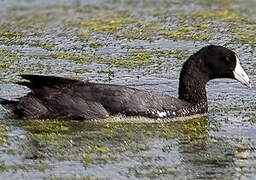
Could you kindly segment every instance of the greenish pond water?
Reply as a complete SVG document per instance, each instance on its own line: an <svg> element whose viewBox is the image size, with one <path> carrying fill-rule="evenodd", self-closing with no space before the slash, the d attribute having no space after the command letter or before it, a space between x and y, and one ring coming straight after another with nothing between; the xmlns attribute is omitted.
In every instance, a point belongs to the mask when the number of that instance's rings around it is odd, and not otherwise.
<svg viewBox="0 0 256 180"><path fill-rule="evenodd" d="M70 122L58 120L29 120L13 119L0 107L0 179L144 179L256 179L256 100L255 95L256 23L256 0L219 0L215 1L205 0L161 0L157 1L149 0L51 0L0 0L0 98L15 99L26 94L29 89L13 84L21 79L16 75L27 73L64 76L83 80L90 79L91 81L125 85L150 91L163 92L177 97L179 71L183 62L192 54L204 46L211 44L223 45L236 51L253 84L253 88L248 89L235 81L225 79L209 82L207 89L210 113L189 120L154 123L129 123L107 122Z"/></svg>

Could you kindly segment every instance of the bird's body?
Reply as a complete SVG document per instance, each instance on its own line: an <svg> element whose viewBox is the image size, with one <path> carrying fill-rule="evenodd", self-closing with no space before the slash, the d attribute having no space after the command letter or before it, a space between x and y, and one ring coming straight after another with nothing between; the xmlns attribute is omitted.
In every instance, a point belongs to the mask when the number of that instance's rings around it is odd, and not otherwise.
<svg viewBox="0 0 256 180"><path fill-rule="evenodd" d="M25 79L29 81L19 82L20 85L24 85L31 89L30 93L16 101L0 99L0 103L7 109L11 111L18 116L33 119L48 118L73 119L77 120L100 119L106 118L110 115L122 114L128 116L143 116L151 118L162 118L166 117L171 118L196 114L206 113L208 109L207 104L207 99L205 87L207 82L212 79L219 78L231 78L236 79L250 86L248 77L243 70L238 69L241 67L237 58L234 52L220 46L207 46L190 57L184 64L180 75L179 98L175 98L170 96L136 89L124 86L107 84L103 84L52 76L30 75L20 75ZM238 72L237 78L234 74L236 68L242 72Z"/></svg>
<svg viewBox="0 0 256 180"><path fill-rule="evenodd" d="M32 119L45 118L51 117L51 118L74 119L78 120L103 118L120 113L129 116L146 116L152 118L171 117L183 116L190 112L186 108L190 106L190 104L186 102L167 95L154 93L118 85L93 83L86 81L73 80L59 77L34 75L22 75L23 78L30 80L31 81L20 83L28 86L32 91L25 96L19 99L19 101L13 101L13 105L9 103L9 109L12 109L15 114ZM197 113L195 105L193 112Z"/></svg>

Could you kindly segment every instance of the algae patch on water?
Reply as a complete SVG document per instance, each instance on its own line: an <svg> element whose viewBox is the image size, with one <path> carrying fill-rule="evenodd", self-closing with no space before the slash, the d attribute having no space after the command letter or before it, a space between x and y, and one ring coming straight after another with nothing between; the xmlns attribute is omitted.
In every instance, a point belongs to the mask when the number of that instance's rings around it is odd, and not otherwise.
<svg viewBox="0 0 256 180"><path fill-rule="evenodd" d="M11 52L5 49L0 49L0 60L1 58L0 65L0 72L3 71L8 71L13 62L19 59L19 56L14 53Z"/></svg>
<svg viewBox="0 0 256 180"><path fill-rule="evenodd" d="M229 27L229 31L233 33L231 34L234 34L237 40L238 41L242 43L250 45L253 49L254 48L256 47L256 23L255 25L247 26L246 25L246 30L245 32L245 27L240 25L230 25Z"/></svg>
<svg viewBox="0 0 256 180"><path fill-rule="evenodd" d="M88 40L90 36L94 34L103 33L109 34L109 33L113 35L117 38L126 39L143 39L151 41L153 40L155 35L158 34L159 31L163 29L163 26L152 21L144 20L132 17L133 16L128 15L125 17L118 15L114 13L110 16L106 17L94 17L93 19L89 19L80 21L77 25L79 28L77 35L83 40Z"/></svg>
<svg viewBox="0 0 256 180"><path fill-rule="evenodd" d="M0 125L0 145L4 145L8 144L8 138L7 133L9 130L10 129L6 126L2 125Z"/></svg>
<svg viewBox="0 0 256 180"><path fill-rule="evenodd" d="M148 141L152 138L159 137L167 139L181 139L189 141L206 138L208 135L208 127L209 123L207 119L203 118L182 121L166 123L152 123L148 124L140 123L118 123L112 122L105 123L83 122L71 122L43 120L42 122L38 121L23 121L23 127L29 130L28 145L23 148L28 157L38 159L53 158L80 161L86 167L87 167L93 164L103 164L121 161L120 157L122 157L126 152L131 154L130 158L134 157L135 160L138 153L147 152L150 148ZM150 158L145 157L144 161L151 162ZM44 168L39 168L39 170L44 170Z"/></svg>
<svg viewBox="0 0 256 180"><path fill-rule="evenodd" d="M41 134L56 133L56 134L67 131L68 129L68 125L66 121L64 121L51 119L49 120L24 120L23 124L24 128L28 129L31 133L36 134Z"/></svg>
<svg viewBox="0 0 256 180"><path fill-rule="evenodd" d="M192 140L197 139L208 137L208 130L209 122L206 118L202 117L203 118L198 118L192 119L188 121L180 122L175 122L175 124L176 128L169 128L168 126L163 128L162 129L162 136L166 138L176 138Z"/></svg>
<svg viewBox="0 0 256 180"><path fill-rule="evenodd" d="M163 31L163 36L170 39L181 40L179 39L189 40L202 41L206 41L210 40L210 29L208 24L196 24L194 25L180 25L176 28L172 28L167 30L164 32Z"/></svg>
<svg viewBox="0 0 256 180"><path fill-rule="evenodd" d="M79 26L83 26L88 27L94 32L111 32L113 33L118 31L121 26L128 23L133 23L131 22L135 21L128 18L115 18L111 19L101 20L94 19L96 20L85 20L80 22L79 25Z"/></svg>
<svg viewBox="0 0 256 180"><path fill-rule="evenodd" d="M177 59L182 60L186 59L191 53L190 52L186 50L173 49L168 52L170 56L171 56Z"/></svg>
<svg viewBox="0 0 256 180"><path fill-rule="evenodd" d="M26 34L25 32L14 30L16 29L4 28L1 30L0 31L0 43L6 45L21 45L25 43L22 40L22 39Z"/></svg>
<svg viewBox="0 0 256 180"><path fill-rule="evenodd" d="M232 33L238 42L239 42L250 45L253 49L254 48L256 47L255 39L256 39L255 35L256 33L255 29L256 27L256 19L245 16L239 14L236 9L230 8L228 7L230 2L223 7L221 7L214 11L195 11L191 13L191 18L197 20L201 19L205 21L212 20L218 21L222 21L226 23L226 25L225 25L228 33Z"/></svg>
<svg viewBox="0 0 256 180"><path fill-rule="evenodd" d="M31 43L30 42L30 46L38 47L42 47L41 48L49 51L53 49L52 48L55 46L55 42L53 41L42 41L42 42L38 40L35 41Z"/></svg>
<svg viewBox="0 0 256 180"><path fill-rule="evenodd" d="M87 63L96 62L101 64L105 64L114 65L121 67L128 68L145 67L153 64L153 62L150 58L151 55L150 52L144 51L134 51L127 55L119 57L103 56L95 56L83 54L81 55L77 55L69 53L61 53L63 52L52 54L52 57L56 59L61 59L73 61L80 63Z"/></svg>
<svg viewBox="0 0 256 180"><path fill-rule="evenodd" d="M192 17L198 18L209 19L213 19L225 21L234 22L253 24L255 24L256 22L256 20L248 18L248 17L243 16L239 15L234 9L221 8L223 9L218 9L218 10L214 12L208 11L196 11L192 13Z"/></svg>

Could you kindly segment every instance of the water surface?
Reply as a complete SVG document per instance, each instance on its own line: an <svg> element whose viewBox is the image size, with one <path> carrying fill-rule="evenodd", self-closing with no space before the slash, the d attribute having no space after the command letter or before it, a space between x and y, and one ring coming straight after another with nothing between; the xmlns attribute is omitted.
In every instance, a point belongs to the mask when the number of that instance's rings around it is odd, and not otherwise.
<svg viewBox="0 0 256 180"><path fill-rule="evenodd" d="M89 1L72 0L68 1L30 0L0 0L0 93L3 98L14 99L25 95L29 90L14 83L21 79L16 75L24 73L55 75L106 83L121 84L150 91L161 92L175 96L177 95L179 71L186 58L204 46L211 44L223 45L234 50L239 55L243 67L255 85L256 30L255 0L244 1L240 0L215 1L205 0L192 1L160 0L156 2L152 0L105 0ZM0 108L0 167L1 179L145 179L254 179L256 175L256 144L255 87L249 89L233 80L222 79L210 82L207 86L209 113L190 120L159 123L120 123L111 121L102 123L53 120L29 120L13 119Z"/></svg>

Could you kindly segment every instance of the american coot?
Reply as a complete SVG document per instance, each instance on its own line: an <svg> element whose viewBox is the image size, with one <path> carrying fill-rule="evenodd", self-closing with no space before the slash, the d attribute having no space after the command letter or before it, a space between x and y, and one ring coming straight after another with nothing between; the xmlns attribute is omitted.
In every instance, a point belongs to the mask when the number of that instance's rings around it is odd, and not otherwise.
<svg viewBox="0 0 256 180"><path fill-rule="evenodd" d="M237 80L251 88L249 78L240 65L238 57L233 51L221 46L210 45L203 48L191 56L184 64L180 74L179 89L179 99L167 95L159 94L118 85L96 83L52 76L32 75L22 75L20 76L29 81L19 82L18 84L26 86L31 89L30 93L16 101L0 99L0 103L6 109L12 112L17 116L31 119L48 118L53 118L82 120L106 118L110 115L121 114L128 116L142 116L152 118L162 118L166 117L170 118L205 113L208 111L207 98L205 88L207 81L218 78L229 78Z"/></svg>

